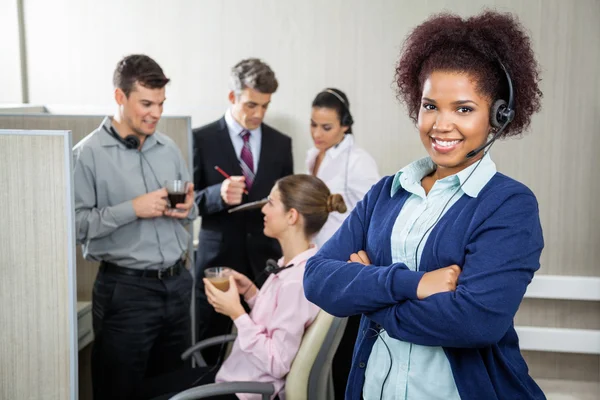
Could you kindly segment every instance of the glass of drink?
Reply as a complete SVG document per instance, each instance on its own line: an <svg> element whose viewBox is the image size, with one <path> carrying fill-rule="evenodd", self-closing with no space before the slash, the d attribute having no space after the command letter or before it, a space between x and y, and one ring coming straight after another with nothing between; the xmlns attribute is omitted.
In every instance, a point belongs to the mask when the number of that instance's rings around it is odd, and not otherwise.
<svg viewBox="0 0 600 400"><path fill-rule="evenodd" d="M225 267L213 267L205 269L205 275L208 280L217 288L222 291L228 291L230 286L229 282L229 278L232 274L231 268Z"/></svg>
<svg viewBox="0 0 600 400"><path fill-rule="evenodd" d="M185 203L186 196L189 185L189 182L181 180L173 180L171 181L165 181L164 185L167 190L168 194L168 198L169 204L171 209L176 209L176 205Z"/></svg>

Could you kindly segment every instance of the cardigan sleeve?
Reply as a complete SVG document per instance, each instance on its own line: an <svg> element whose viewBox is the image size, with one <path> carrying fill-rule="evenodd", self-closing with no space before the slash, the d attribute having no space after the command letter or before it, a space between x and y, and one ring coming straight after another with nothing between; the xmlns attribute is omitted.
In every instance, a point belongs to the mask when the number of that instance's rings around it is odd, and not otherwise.
<svg viewBox="0 0 600 400"><path fill-rule="evenodd" d="M308 260L304 276L304 287L306 298L331 314L340 317L375 311L407 299L416 299L416 289L421 278L424 273L420 271L411 271L403 263L397 263L387 266L364 265L359 263L347 263L350 255L366 248L366 238L369 218L377 198L385 189L385 178L372 188L346 219L340 228L315 256Z"/></svg>
<svg viewBox="0 0 600 400"><path fill-rule="evenodd" d="M392 338L420 345L471 348L484 347L498 342L511 326L527 287L539 265L543 242L537 202L533 194L514 194L507 199L476 228L465 249L466 255L456 291L440 293L419 301L409 300L381 309L366 316L383 327Z"/></svg>

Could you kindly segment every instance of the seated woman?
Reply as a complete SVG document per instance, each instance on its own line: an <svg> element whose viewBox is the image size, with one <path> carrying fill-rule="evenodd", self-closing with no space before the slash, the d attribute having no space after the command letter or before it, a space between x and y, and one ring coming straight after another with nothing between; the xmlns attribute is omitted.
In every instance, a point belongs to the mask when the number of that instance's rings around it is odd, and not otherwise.
<svg viewBox="0 0 600 400"><path fill-rule="evenodd" d="M230 279L230 289L224 292L216 288L208 280L204 280L206 294L209 302L217 312L230 317L236 326L238 335L233 345L231 353L214 376L215 367L205 369L197 368L187 372L188 378L172 375L150 383L144 390L157 394L156 387L161 387L163 391L181 391L193 386L217 382L243 381L272 382L276 393L283 399L284 380L296 355L306 328L311 324L320 309L305 298L303 284L305 262L318 251L311 243L313 237L322 228L330 212L346 212L346 206L341 195L331 194L326 185L318 178L308 175L292 175L281 179L275 184L266 203L262 209L264 216L264 232L266 236L277 239L281 245L283 256L260 290L248 277L234 271ZM214 397L220 399L260 399L260 395L238 394L236 395ZM252 311L247 314L241 302L240 294Z"/></svg>

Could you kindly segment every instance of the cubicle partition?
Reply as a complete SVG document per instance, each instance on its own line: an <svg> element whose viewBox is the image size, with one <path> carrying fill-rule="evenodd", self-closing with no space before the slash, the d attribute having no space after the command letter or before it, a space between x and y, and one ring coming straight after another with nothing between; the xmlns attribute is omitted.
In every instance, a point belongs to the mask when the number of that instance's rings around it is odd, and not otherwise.
<svg viewBox="0 0 600 400"><path fill-rule="evenodd" d="M40 105L24 104L0 104L0 114L32 114L47 113L48 109L44 106Z"/></svg>
<svg viewBox="0 0 600 400"><path fill-rule="evenodd" d="M0 130L0 223L0 291L2 299L0 306L0 399L43 399L52 400L77 399L78 386L77 371L76 281L75 276L75 233L71 146L71 135L69 131L38 131Z"/></svg>

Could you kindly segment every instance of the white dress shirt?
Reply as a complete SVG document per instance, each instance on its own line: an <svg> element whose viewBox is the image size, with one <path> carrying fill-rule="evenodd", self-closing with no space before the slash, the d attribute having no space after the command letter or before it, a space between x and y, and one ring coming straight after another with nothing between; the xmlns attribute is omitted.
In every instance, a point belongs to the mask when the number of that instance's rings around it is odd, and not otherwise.
<svg viewBox="0 0 600 400"><path fill-rule="evenodd" d="M242 136L240 134L245 128L238 123L233 116L230 109L228 109L225 114L225 120L238 161L242 160L240 159L241 153L244 143ZM249 143L253 158L253 171L256 176L260 158L262 135L261 125L257 128L249 131L251 133ZM231 171L225 171L229 173Z"/></svg>
<svg viewBox="0 0 600 400"><path fill-rule="evenodd" d="M345 219L367 192L380 178L376 162L366 151L354 144L354 138L352 134L346 134L343 141L327 150L317 172L317 176L328 186L332 194L342 194L348 210L343 214L336 212L330 213L327 222L313 240L319 248L337 231ZM307 173L312 175L313 170L319 150L314 147L308 150L306 162Z"/></svg>

